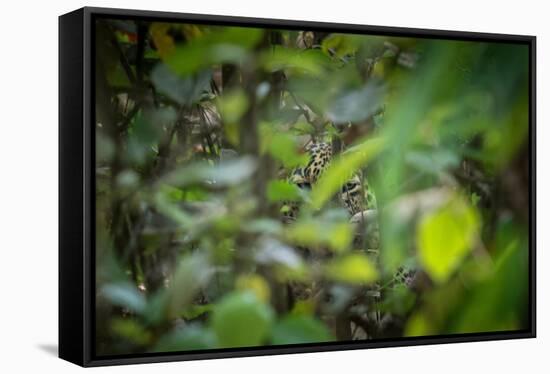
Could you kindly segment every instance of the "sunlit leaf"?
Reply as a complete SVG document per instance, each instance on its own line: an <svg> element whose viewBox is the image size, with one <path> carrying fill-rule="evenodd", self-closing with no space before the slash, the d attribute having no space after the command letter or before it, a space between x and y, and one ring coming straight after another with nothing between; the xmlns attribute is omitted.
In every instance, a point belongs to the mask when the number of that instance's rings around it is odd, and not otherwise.
<svg viewBox="0 0 550 374"><path fill-rule="evenodd" d="M327 264L325 271L326 276L330 279L341 282L356 284L367 284L376 281L379 277L378 272L367 256L359 253L353 253L334 260Z"/></svg>
<svg viewBox="0 0 550 374"><path fill-rule="evenodd" d="M446 282L472 248L479 232L479 218L476 210L461 198L456 197L447 204L433 212L427 214L422 218L417 227L416 238L420 262L428 273L438 283Z"/></svg>
<svg viewBox="0 0 550 374"><path fill-rule="evenodd" d="M259 300L265 303L269 303L271 296L271 292L268 284L264 278L257 274L250 274L248 275L242 275L237 278L235 285L236 290L243 291L248 291L253 293L257 298Z"/></svg>
<svg viewBox="0 0 550 374"><path fill-rule="evenodd" d="M295 185L285 181L279 180L273 180L275 181L270 181L267 187L267 196L269 200L274 202L287 200L292 201L296 201L300 199L300 192L299 188Z"/></svg>
<svg viewBox="0 0 550 374"><path fill-rule="evenodd" d="M274 133L268 141L268 151L273 158L280 161L286 168L291 168L307 164L309 157L305 154L297 152L299 148L296 141L291 135L283 133Z"/></svg>
<svg viewBox="0 0 550 374"><path fill-rule="evenodd" d="M274 314L271 308L266 304L257 299L253 292L232 292L224 297L216 307L213 313L211 322L218 339L220 347L240 347L255 346L264 343L267 338L273 322Z"/></svg>
<svg viewBox="0 0 550 374"><path fill-rule="evenodd" d="M224 92L224 94L217 99L217 106L219 110L223 120L226 123L236 123L240 120L242 116L246 111L248 107L248 100L243 90L235 90L230 92Z"/></svg>
<svg viewBox="0 0 550 374"><path fill-rule="evenodd" d="M410 337L415 336L427 336L432 335L436 333L426 315L421 313L417 313L412 315L407 322L404 333L404 336Z"/></svg>
<svg viewBox="0 0 550 374"><path fill-rule="evenodd" d="M353 226L347 222L333 222L326 220L317 220L307 219L305 220L299 220L288 227L285 233L287 239L296 244L306 246L312 248L325 246L336 252L340 252L346 250L350 245L353 239Z"/></svg>

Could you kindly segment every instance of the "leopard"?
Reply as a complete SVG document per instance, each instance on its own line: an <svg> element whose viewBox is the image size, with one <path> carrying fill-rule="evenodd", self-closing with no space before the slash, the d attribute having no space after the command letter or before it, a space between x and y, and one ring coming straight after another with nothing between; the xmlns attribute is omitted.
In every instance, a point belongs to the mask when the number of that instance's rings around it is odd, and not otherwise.
<svg viewBox="0 0 550 374"><path fill-rule="evenodd" d="M324 142L311 142L305 149L309 157L306 166L295 168L290 174L287 181L301 189L305 189L310 190L323 174L330 164L332 157L332 147L330 143ZM376 201L374 193L370 189L366 180L361 178L358 174L354 174L341 188L339 192L339 197L350 216L352 216L366 209L376 209ZM299 211L299 204L296 202L287 201L283 204L285 208L283 212L285 222L290 222L295 220Z"/></svg>

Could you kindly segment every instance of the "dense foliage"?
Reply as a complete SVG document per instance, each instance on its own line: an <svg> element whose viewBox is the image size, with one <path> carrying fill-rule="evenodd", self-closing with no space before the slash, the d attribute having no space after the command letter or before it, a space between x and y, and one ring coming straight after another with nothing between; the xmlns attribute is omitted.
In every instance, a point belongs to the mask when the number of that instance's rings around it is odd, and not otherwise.
<svg viewBox="0 0 550 374"><path fill-rule="evenodd" d="M95 26L96 216L96 353L113 354L287 344L525 329L528 322L528 47L524 45L421 39L119 20L98 20ZM333 151L330 165L309 189L291 182L291 173L308 163L307 144L327 142ZM351 217L338 197L350 176L357 175L364 190L375 196L375 203ZM292 203L300 209L292 220L282 219Z"/></svg>

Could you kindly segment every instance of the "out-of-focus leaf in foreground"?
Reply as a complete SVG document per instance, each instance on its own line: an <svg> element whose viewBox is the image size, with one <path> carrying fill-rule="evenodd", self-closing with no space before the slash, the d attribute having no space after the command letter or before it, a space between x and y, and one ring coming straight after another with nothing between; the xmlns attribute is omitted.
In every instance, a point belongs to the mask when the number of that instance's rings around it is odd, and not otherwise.
<svg viewBox="0 0 550 374"><path fill-rule="evenodd" d="M205 70L199 73L195 76L181 78L174 73L169 67L164 64L159 64L153 71L151 75L151 79L157 89L160 93L164 94L181 105L189 105L199 100L202 93L208 88L212 75L211 70Z"/></svg>
<svg viewBox="0 0 550 374"><path fill-rule="evenodd" d="M101 290L101 294L106 298L114 305L127 308L133 312L140 313L144 311L146 306L146 300L142 293L138 290L136 286L128 282L121 283L106 284Z"/></svg>
<svg viewBox="0 0 550 374"><path fill-rule="evenodd" d="M365 120L377 112L381 108L383 96L385 91L382 85L375 83L371 83L360 89L347 92L345 92L334 99L327 112L327 116L332 122L337 123L357 122Z"/></svg>
<svg viewBox="0 0 550 374"><path fill-rule="evenodd" d="M196 325L191 324L176 329L176 330L162 336L155 346L154 351L159 352L182 351L203 349L207 349L216 347L217 343L216 337L212 330Z"/></svg>
<svg viewBox="0 0 550 374"><path fill-rule="evenodd" d="M203 184L213 188L231 186L238 184L250 177L256 169L257 163L252 157L244 157L236 159L232 159L221 162L216 165L211 165L205 162L201 162L195 163L175 171L166 176L163 181L169 184L182 187L197 184Z"/></svg>
<svg viewBox="0 0 550 374"><path fill-rule="evenodd" d="M433 280L439 283L445 282L452 274L471 250L477 239L480 227L479 217L476 210L460 197L455 197L445 205L433 212L426 214L418 224L416 236L420 262Z"/></svg>
<svg viewBox="0 0 550 374"><path fill-rule="evenodd" d="M239 63L243 62L247 55L247 51L259 42L263 34L263 29L227 27L197 37L184 44L179 45L165 58L165 62L180 76L187 76L212 65L226 62L233 63Z"/></svg>
<svg viewBox="0 0 550 374"><path fill-rule="evenodd" d="M326 275L329 279L341 282L355 284L367 284L376 281L379 277L378 271L366 255L358 253L345 255L340 258L336 258L326 265L325 272Z"/></svg>
<svg viewBox="0 0 550 374"><path fill-rule="evenodd" d="M212 317L212 327L216 334L219 342L220 347L239 347L254 346L262 344L268 337L274 318L274 312L270 307L258 299L253 292L245 291L243 292L233 292L226 295L215 308Z"/></svg>
<svg viewBox="0 0 550 374"><path fill-rule="evenodd" d="M334 340L334 338L323 323L311 317L302 315L292 315L284 318L275 324L273 329L272 344L292 344L311 343L324 342Z"/></svg>

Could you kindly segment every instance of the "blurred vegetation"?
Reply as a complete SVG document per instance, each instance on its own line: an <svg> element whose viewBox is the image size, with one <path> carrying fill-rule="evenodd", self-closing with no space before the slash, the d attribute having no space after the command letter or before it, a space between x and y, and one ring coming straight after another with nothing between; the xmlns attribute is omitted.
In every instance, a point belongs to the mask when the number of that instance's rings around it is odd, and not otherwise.
<svg viewBox="0 0 550 374"><path fill-rule="evenodd" d="M528 327L528 63L528 46L519 44L469 42L119 20L98 20L95 26L96 70L96 350L102 355L405 337L524 329ZM352 220L335 198L343 182L355 172L376 197L376 207L366 219ZM309 162L305 146L313 141L330 143L334 154L330 166L311 189L300 188L287 179L294 169ZM296 221L286 222L281 218L290 200L301 206ZM407 282L396 281L404 270L409 276Z"/></svg>

